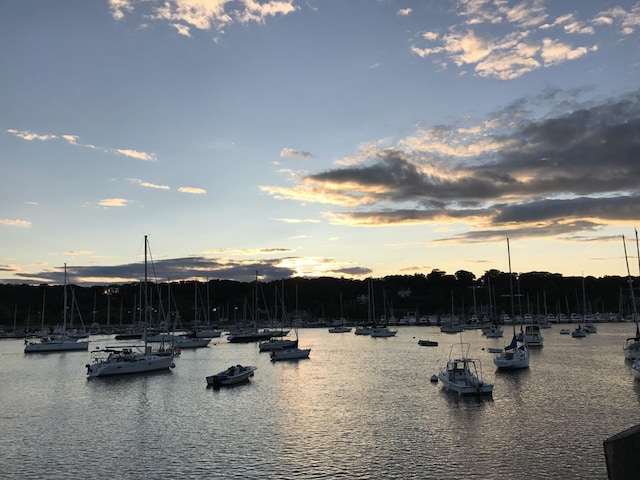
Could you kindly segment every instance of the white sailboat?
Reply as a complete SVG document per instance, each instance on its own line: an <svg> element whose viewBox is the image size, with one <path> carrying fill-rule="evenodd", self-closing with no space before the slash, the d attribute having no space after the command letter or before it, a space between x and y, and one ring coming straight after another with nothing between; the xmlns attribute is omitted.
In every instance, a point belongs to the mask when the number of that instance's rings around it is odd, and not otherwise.
<svg viewBox="0 0 640 480"><path fill-rule="evenodd" d="M624 353L625 359L634 362L640 361L640 329L638 321L638 316L633 284L628 261L625 238L626 237L622 236L624 248L626 265L628 276L628 280L631 298L633 317L636 327L635 335L626 339L625 345L623 349ZM636 245L638 253L639 268L640 266L640 250L638 250L638 239L637 230L635 231L636 237Z"/></svg>
<svg viewBox="0 0 640 480"><path fill-rule="evenodd" d="M511 343L506 347L502 353L494 357L494 363L499 370L512 370L528 368L530 361L530 354L525 343L518 348L517 341L517 337L514 321L513 326L513 335ZM509 239L507 238L509 273L510 298L511 302L511 314L513 318L514 312L513 290L510 252Z"/></svg>
<svg viewBox="0 0 640 480"><path fill-rule="evenodd" d="M88 377L102 377L165 370L175 367L173 349L163 352L153 352L146 339L146 335L143 334L144 346L110 347L106 347L92 352L91 362L86 365ZM148 286L147 260L148 248L148 239L145 234L144 292L143 327L145 331L149 320L149 306L147 290Z"/></svg>
<svg viewBox="0 0 640 480"><path fill-rule="evenodd" d="M65 262L64 269L64 288L63 292L64 300L63 326L59 334L55 335L41 337L36 341L25 340L25 344L24 353L41 353L67 351L88 351L89 341L79 341L77 336L67 335L66 329L67 327L67 314L68 310L67 301L67 270Z"/></svg>
<svg viewBox="0 0 640 480"><path fill-rule="evenodd" d="M270 355L271 361L292 360L304 359L309 358L311 348L298 348L298 326L294 319L293 327L295 332L295 346L292 346L270 351Z"/></svg>

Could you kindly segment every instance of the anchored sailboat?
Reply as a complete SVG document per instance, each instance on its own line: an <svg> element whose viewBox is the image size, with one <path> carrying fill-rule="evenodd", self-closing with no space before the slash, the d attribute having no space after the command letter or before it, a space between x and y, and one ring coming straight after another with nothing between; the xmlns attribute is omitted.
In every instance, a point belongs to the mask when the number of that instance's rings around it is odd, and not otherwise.
<svg viewBox="0 0 640 480"><path fill-rule="evenodd" d="M175 367L173 349L162 352L153 352L146 339L146 330L149 319L148 282L147 260L148 242L147 236L145 234L144 293L143 325L144 346L108 347L92 352L92 362L86 365L88 377L101 377L164 370Z"/></svg>
<svg viewBox="0 0 640 480"><path fill-rule="evenodd" d="M517 345L517 336L515 328L515 322L513 322L513 337L511 343L505 347L504 352L494 358L494 363L498 369L505 370L510 370L528 368L530 361L530 354L525 343L519 347ZM514 301L510 253L509 239L507 238L508 259L509 267L509 283L510 291L511 311L512 319L514 315Z"/></svg>

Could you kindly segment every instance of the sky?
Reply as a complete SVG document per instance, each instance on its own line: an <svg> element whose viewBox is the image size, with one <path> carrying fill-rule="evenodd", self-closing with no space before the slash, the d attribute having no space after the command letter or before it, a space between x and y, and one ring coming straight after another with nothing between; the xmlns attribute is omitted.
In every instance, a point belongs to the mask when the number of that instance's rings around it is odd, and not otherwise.
<svg viewBox="0 0 640 480"><path fill-rule="evenodd" d="M294 276L361 278L466 271L479 277L489 270L509 271L508 237L512 272L548 272L571 276L627 275L624 236L632 275L638 275L635 233L640 217L640 1L447 0L95 0L24 0L0 3L0 283L62 283L65 265L73 283L100 284L136 281L143 275L144 237L148 236L154 276L162 280L207 279L272 280Z"/></svg>

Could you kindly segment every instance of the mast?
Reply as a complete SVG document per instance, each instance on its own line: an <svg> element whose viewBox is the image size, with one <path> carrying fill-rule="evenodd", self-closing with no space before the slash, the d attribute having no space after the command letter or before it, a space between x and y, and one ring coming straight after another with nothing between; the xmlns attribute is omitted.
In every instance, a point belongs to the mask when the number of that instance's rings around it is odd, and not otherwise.
<svg viewBox="0 0 640 480"><path fill-rule="evenodd" d="M638 322L637 315L637 311L636 307L634 290L632 278L630 272L627 253L626 247L626 243L624 235L622 236L625 255L626 266L628 274L628 281L630 289L631 295L632 306L633 316L636 327L636 333L635 335L636 341L640 341L640 328ZM637 236L637 230L636 233Z"/></svg>
<svg viewBox="0 0 640 480"><path fill-rule="evenodd" d="M147 332L148 310L148 287L147 283L148 281L147 252L148 246L147 248L148 241L146 234L144 237L144 273L143 296L144 300L143 313L143 334L145 350L145 353L147 353Z"/></svg>
<svg viewBox="0 0 640 480"><path fill-rule="evenodd" d="M509 238L507 237L508 260L509 274L510 301L511 314L512 320L513 332L514 338L516 335L515 325L514 308L513 292L512 275L511 263L510 254L510 249Z"/></svg>
<svg viewBox="0 0 640 480"><path fill-rule="evenodd" d="M63 336L66 332L67 316L67 266L65 262L64 267L64 275L63 298L64 307L63 314L63 327L62 332Z"/></svg>

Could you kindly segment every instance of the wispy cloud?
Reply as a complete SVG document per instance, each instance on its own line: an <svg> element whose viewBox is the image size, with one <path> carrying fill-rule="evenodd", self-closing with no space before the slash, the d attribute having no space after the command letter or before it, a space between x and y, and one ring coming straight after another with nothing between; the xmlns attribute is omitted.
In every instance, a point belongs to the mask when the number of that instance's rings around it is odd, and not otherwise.
<svg viewBox="0 0 640 480"><path fill-rule="evenodd" d="M196 195L202 195L207 193L206 189L201 188L197 187L179 187L178 190L179 192Z"/></svg>
<svg viewBox="0 0 640 480"><path fill-rule="evenodd" d="M0 219L0 224L8 226L16 227L27 228L31 226L31 222L29 221L17 219Z"/></svg>
<svg viewBox="0 0 640 480"><path fill-rule="evenodd" d="M42 141L46 141L58 138L56 135L48 134L44 135L31 132L12 129L8 129L7 132L19 138L29 141L37 140Z"/></svg>
<svg viewBox="0 0 640 480"><path fill-rule="evenodd" d="M101 206L110 207L122 207L126 206L129 202L129 200L122 198L106 198L108 199L103 199L99 201L99 205Z"/></svg>
<svg viewBox="0 0 640 480"><path fill-rule="evenodd" d="M128 178L127 181L139 185L143 187L157 189L166 190L170 190L170 187L166 185L160 185L134 178Z"/></svg>
<svg viewBox="0 0 640 480"><path fill-rule="evenodd" d="M280 153L280 157L284 157L291 156L289 157L307 158L311 158L312 154L309 152L297 150L289 148L283 148Z"/></svg>
<svg viewBox="0 0 640 480"><path fill-rule="evenodd" d="M116 149L116 152L122 155L133 158L146 161L155 161L156 159L155 155L150 153L142 152L136 150L130 149Z"/></svg>
<svg viewBox="0 0 640 480"><path fill-rule="evenodd" d="M410 8L406 8L398 10L397 15L402 16L408 16L412 13L412 9Z"/></svg>
<svg viewBox="0 0 640 480"><path fill-rule="evenodd" d="M88 144L79 143L79 136L68 134L61 135L51 134L40 134L28 131L12 129L8 129L7 133L27 141L39 140L40 141L63 140L71 145L101 151L107 153L113 153L145 161L156 161L156 156L152 153L143 152L133 149L124 149L104 147Z"/></svg>
<svg viewBox="0 0 640 480"><path fill-rule="evenodd" d="M294 224L311 223L320 223L320 220L314 219L304 219L284 218L275 218L273 219L284 223Z"/></svg>

